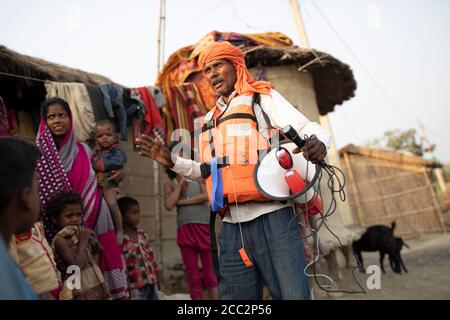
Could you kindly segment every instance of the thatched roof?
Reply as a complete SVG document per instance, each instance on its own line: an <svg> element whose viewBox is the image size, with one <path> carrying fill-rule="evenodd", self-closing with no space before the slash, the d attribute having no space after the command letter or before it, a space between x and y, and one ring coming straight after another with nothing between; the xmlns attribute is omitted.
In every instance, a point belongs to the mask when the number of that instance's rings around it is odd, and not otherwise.
<svg viewBox="0 0 450 320"><path fill-rule="evenodd" d="M48 80L62 82L81 82L87 84L111 83L112 81L105 77L95 74L86 72L76 69L71 68L58 64L49 62L45 60L21 54L9 49L4 46L0 45L0 71L7 73L25 76L44 80ZM1 74L0 77L4 77Z"/></svg>
<svg viewBox="0 0 450 320"><path fill-rule="evenodd" d="M306 49L295 47L278 48L266 46L259 46L246 51L246 63L249 68L255 67L259 64L264 66L290 65L294 64L298 66L300 71L306 70L312 74L320 114L323 115L334 110L334 105L339 105L353 97L357 86L352 70L349 66L330 55L316 50Z"/></svg>
<svg viewBox="0 0 450 320"><path fill-rule="evenodd" d="M403 154L399 152L365 147L361 147L350 144L338 150L341 157L346 153L349 154L354 154L376 159L385 160L395 163L400 164L417 166L422 167L434 168L441 167L441 164L431 160L426 160L417 156Z"/></svg>

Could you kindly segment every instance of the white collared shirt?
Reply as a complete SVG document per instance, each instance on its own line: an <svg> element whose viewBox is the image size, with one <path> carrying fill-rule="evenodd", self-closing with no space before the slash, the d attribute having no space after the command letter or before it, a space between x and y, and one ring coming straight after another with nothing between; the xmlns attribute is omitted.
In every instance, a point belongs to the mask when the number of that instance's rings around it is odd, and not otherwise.
<svg viewBox="0 0 450 320"><path fill-rule="evenodd" d="M261 107L269 118L272 126L280 130L290 124L298 133L301 137L315 135L328 149L331 137L327 130L323 129L318 123L309 121L300 111L293 106L279 93L275 90L271 89L270 95L261 95ZM230 203L230 210L226 214L223 220L225 222L232 223L245 222L250 221L264 214L292 205L292 202L282 203L275 201L270 202L251 202L238 204L238 206ZM201 178L200 163L195 161L182 158L172 154L172 159L174 163L173 171L186 177L187 179L196 180ZM224 100L222 95L216 103L217 108L222 112L227 105ZM236 91L229 96L229 102L237 95Z"/></svg>

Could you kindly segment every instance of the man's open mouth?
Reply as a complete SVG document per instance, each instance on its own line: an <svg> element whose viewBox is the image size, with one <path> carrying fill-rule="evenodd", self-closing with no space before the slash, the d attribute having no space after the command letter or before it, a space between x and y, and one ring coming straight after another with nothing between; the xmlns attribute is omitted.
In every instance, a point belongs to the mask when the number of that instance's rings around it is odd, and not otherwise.
<svg viewBox="0 0 450 320"><path fill-rule="evenodd" d="M217 81L213 83L213 87L216 89L220 88L224 82L222 81Z"/></svg>

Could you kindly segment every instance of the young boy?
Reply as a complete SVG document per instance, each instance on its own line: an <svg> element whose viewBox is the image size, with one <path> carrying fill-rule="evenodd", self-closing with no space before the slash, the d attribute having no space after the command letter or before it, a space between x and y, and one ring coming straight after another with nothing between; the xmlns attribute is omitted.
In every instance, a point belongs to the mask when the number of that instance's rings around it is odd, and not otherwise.
<svg viewBox="0 0 450 320"><path fill-rule="evenodd" d="M0 137L0 257L0 300L11 299L37 299L36 295L18 266L15 264L8 251L7 245L14 234L26 232L31 229L33 225L37 220L39 215L40 205L38 190L39 183L36 171L37 161L40 155L39 151L36 146L22 140L16 138L6 137Z"/></svg>
<svg viewBox="0 0 450 320"><path fill-rule="evenodd" d="M95 129L95 146L92 158L92 165L97 174L97 181L99 186L102 190L102 193L111 211L117 234L117 239L120 245L122 243L123 233L122 216L117 203L118 185L114 180L110 179L112 171L122 169L127 160L126 154L117 144L117 136L115 132L113 123L107 120L102 120L97 123Z"/></svg>
<svg viewBox="0 0 450 320"><path fill-rule="evenodd" d="M60 290L62 285L59 271L57 269L56 264L52 250L45 237L44 226L40 223L36 223L28 232L14 235L10 245L10 252L16 262L21 268L30 284L41 300L55 300L59 299Z"/></svg>
<svg viewBox="0 0 450 320"><path fill-rule="evenodd" d="M128 275L128 283L131 299L138 300L158 300L157 288L158 278L158 267L151 247L149 242L149 238L145 231L138 227L140 219L140 210L139 203L134 199L130 197L123 197L118 200L118 204L123 217L124 234L123 241L123 252L126 263Z"/></svg>

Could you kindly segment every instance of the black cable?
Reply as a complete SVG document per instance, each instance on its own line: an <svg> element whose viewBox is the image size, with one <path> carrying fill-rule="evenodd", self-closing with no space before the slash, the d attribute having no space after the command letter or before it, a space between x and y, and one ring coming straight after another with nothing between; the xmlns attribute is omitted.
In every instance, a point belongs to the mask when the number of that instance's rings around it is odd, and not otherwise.
<svg viewBox="0 0 450 320"><path fill-rule="evenodd" d="M305 237L301 237L303 241L316 233L313 241L314 245L313 256L313 274L316 285L322 290L331 293L342 293L353 294L366 293L366 292L356 277L355 271L360 268L361 264L355 252L350 247L343 245L340 239L329 227L326 223L326 218L331 216L337 210L337 202L335 196L337 192L341 201L346 201L346 196L344 188L346 182L345 175L340 168L328 164L324 161L320 161L316 166L316 172L313 179L314 183L309 183L301 193L298 194L303 195L317 182L318 184L316 192L322 200L323 199L322 194L321 182L323 177L323 171L328 174L327 186L331 194L331 199L329 207L321 213L321 217L318 218L319 222L319 227L315 226L314 232L310 225L311 233ZM352 271L352 276L354 281L361 290L360 291L338 290L330 290L322 286L319 282L317 276L316 267L320 254L320 245L318 242L317 244L319 231L323 224L327 229L337 240L341 248L351 251L356 260L357 264ZM309 208L307 204L305 207L305 224L309 219ZM310 161L305 157L307 161L306 173L306 177L308 177L309 164ZM294 216L290 223L300 215L300 212L295 212ZM311 138L305 135L306 145ZM331 279L328 275L327 277Z"/></svg>

